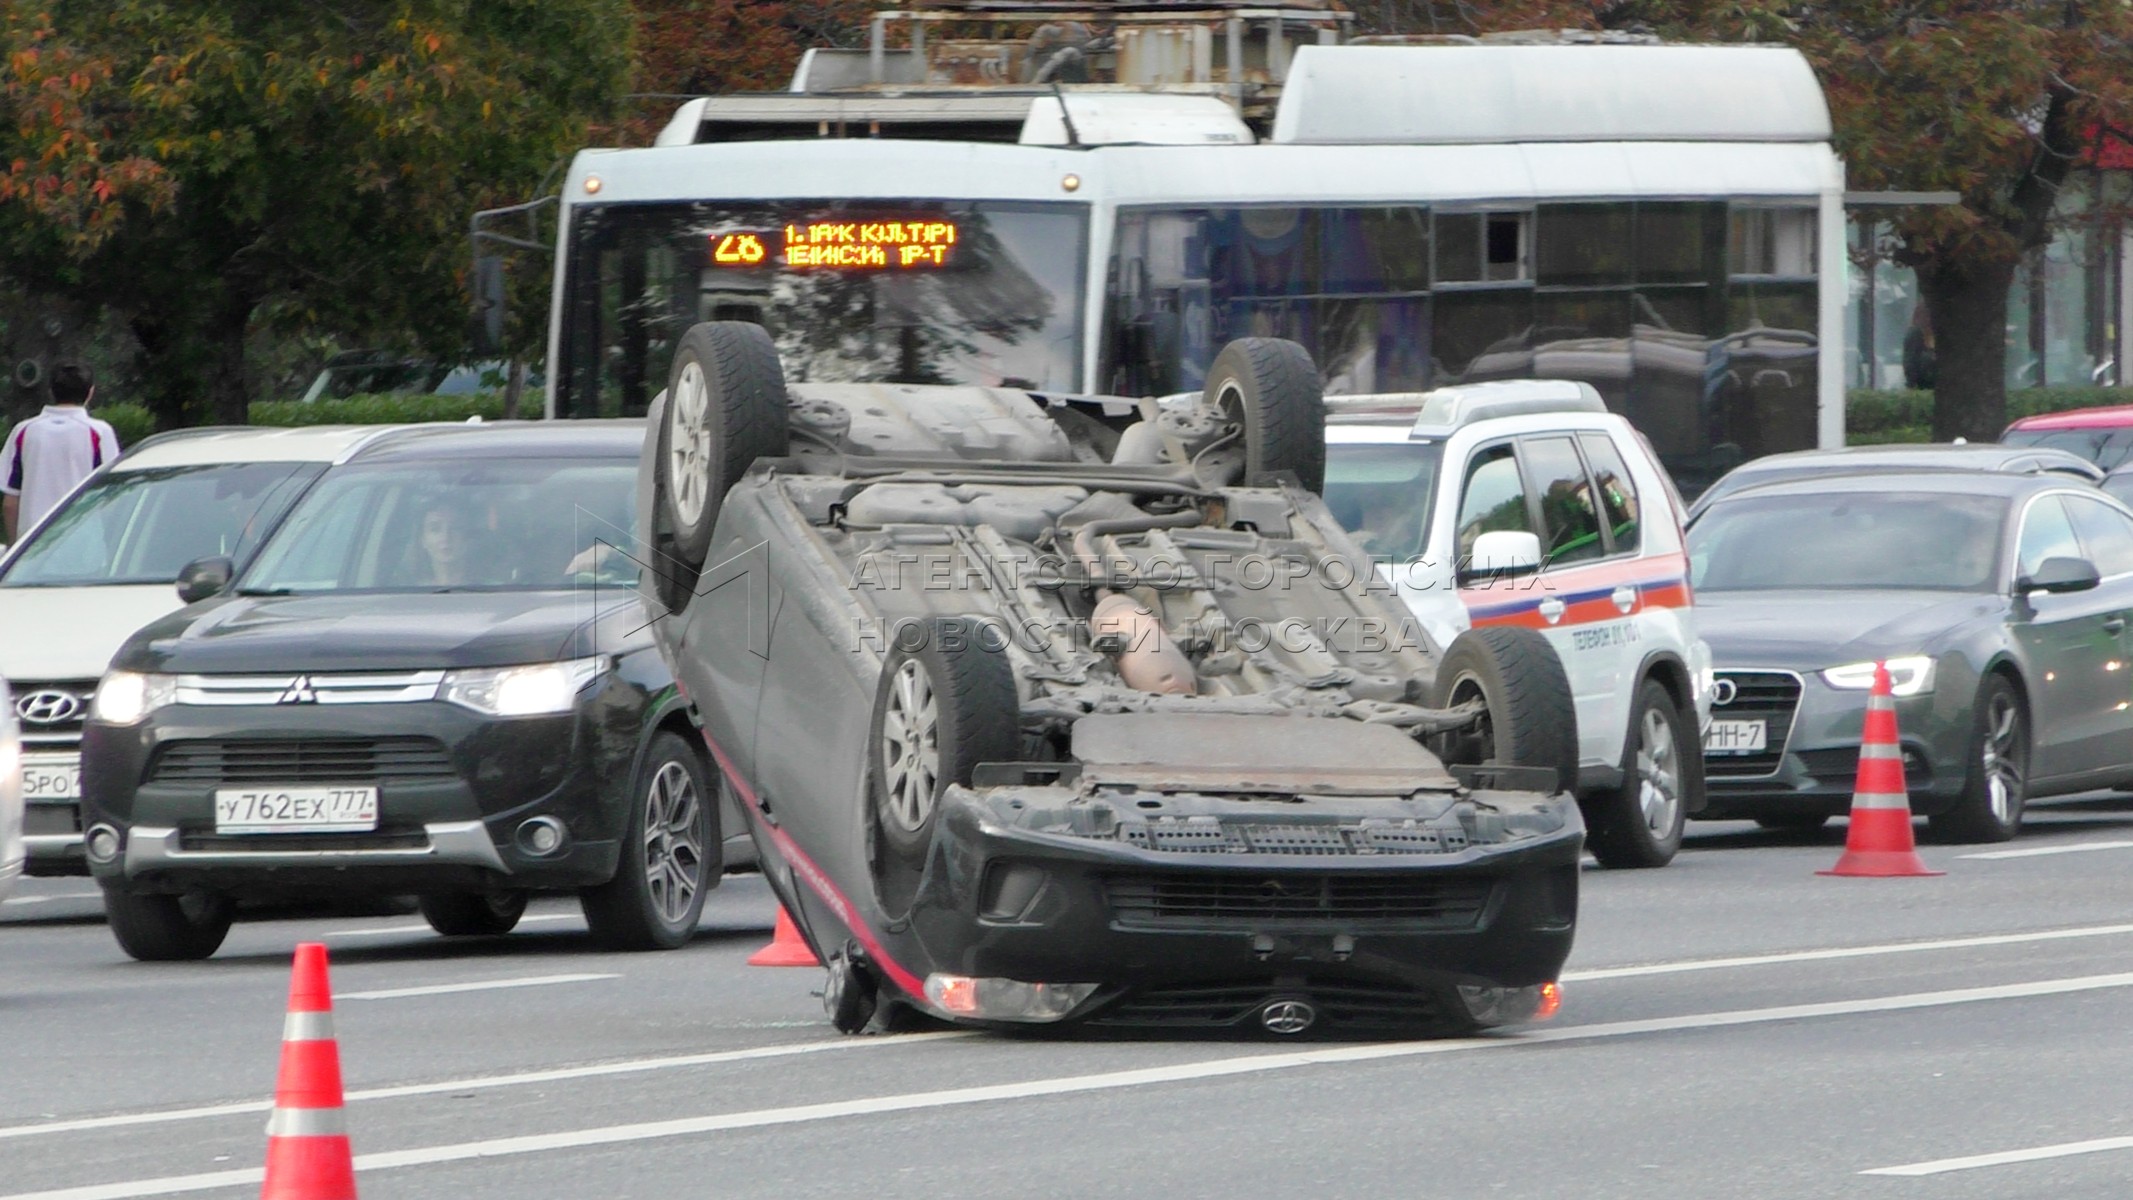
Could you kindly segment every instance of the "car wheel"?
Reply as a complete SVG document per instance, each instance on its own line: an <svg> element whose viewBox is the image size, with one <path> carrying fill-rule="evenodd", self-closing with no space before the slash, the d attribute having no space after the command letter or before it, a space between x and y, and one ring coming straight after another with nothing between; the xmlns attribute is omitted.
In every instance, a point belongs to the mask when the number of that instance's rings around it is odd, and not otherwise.
<svg viewBox="0 0 2133 1200"><path fill-rule="evenodd" d="M784 455L788 449L787 399L776 347L761 325L729 321L700 323L690 328L680 341L669 372L664 413L659 425L655 480L659 511L664 515L673 553L692 569L701 569L709 552L718 511L727 491L758 458Z"/></svg>
<svg viewBox="0 0 2133 1200"><path fill-rule="evenodd" d="M1689 726L1670 691L1656 679L1647 678L1640 684L1625 747L1622 784L1616 790L1595 796L1583 803L1588 827L1587 845L1602 866L1613 868L1645 868L1665 866L1680 849L1694 771L1691 754L1700 754L1688 734Z"/></svg>
<svg viewBox="0 0 2133 1200"><path fill-rule="evenodd" d="M139 961L177 961L205 959L213 955L225 939L234 917L234 904L229 898L202 892L175 894L131 894L121 887L106 884L103 889L107 923L124 953Z"/></svg>
<svg viewBox="0 0 2133 1200"><path fill-rule="evenodd" d="M1437 738L1436 751L1448 765L1478 765L1487 762L1549 768L1557 773L1557 790L1575 789L1578 769L1578 743L1573 695L1560 658L1544 636L1534 630L1509 626L1489 626L1465 631L1452 642L1439 667L1431 698L1434 707L1449 708L1480 699L1485 705L1485 716L1474 726Z"/></svg>
<svg viewBox="0 0 2133 1200"><path fill-rule="evenodd" d="M950 784L968 785L976 764L1015 759L1019 744L1019 702L1014 673L997 628L968 617L945 617L901 626L878 686L870 739L870 766L881 849L910 868L921 867L932 840L939 797Z"/></svg>
<svg viewBox="0 0 2133 1200"><path fill-rule="evenodd" d="M718 800L703 762L680 736L663 730L651 739L633 793L634 799L615 878L581 893L581 904L594 940L607 948L633 950L676 949L695 934L707 894L721 876Z"/></svg>
<svg viewBox="0 0 2133 1200"><path fill-rule="evenodd" d="M1292 472L1306 490L1322 492L1325 469L1325 416L1322 382L1309 353L1296 342L1273 338L1242 338L1225 345L1209 368L1202 401L1228 421L1242 426L1245 435L1244 486L1272 486L1280 473Z"/></svg>
<svg viewBox="0 0 2133 1200"><path fill-rule="evenodd" d="M439 934L447 936L495 936L509 933L519 921L527 907L528 895L523 890L479 893L437 893L418 896L418 906L427 923Z"/></svg>
<svg viewBox="0 0 2133 1200"><path fill-rule="evenodd" d="M864 1031L874 1015L877 1003L877 988L871 977L846 948L831 955L826 965L828 971L822 995L825 1010L834 1028L843 1033L856 1034Z"/></svg>
<svg viewBox="0 0 2133 1200"><path fill-rule="evenodd" d="M1790 813L1755 817L1755 824L1766 830L1790 832L1808 832L1822 828L1831 817L1825 813Z"/></svg>
<svg viewBox="0 0 2133 1200"><path fill-rule="evenodd" d="M1988 675L1981 687L1974 712L1968 759L1969 767L1962 796L1951 810L1929 817L1929 828L1937 837L1950 842L1996 842L2011 839L2018 832L2026 802L2026 779L2030 745L2027 715L2015 686L2004 676L1996 673Z"/></svg>

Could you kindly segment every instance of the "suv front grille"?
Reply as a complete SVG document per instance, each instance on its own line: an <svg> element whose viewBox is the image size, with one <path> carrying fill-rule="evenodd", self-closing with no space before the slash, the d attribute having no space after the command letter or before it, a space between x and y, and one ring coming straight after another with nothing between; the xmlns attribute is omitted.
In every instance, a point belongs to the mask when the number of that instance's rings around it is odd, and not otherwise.
<svg viewBox="0 0 2133 1200"><path fill-rule="evenodd" d="M1707 753L1704 760L1707 779L1750 779L1775 775L1783 760L1801 693L1800 679L1787 671L1716 671L1716 678L1731 681L1737 691L1731 703L1712 707L1712 720L1763 720L1766 727L1766 749L1746 754Z"/></svg>
<svg viewBox="0 0 2133 1200"><path fill-rule="evenodd" d="M148 776L151 782L205 784L245 783L308 784L423 781L456 778L448 753L442 743L431 738L401 737L374 739L185 740L167 743L158 750Z"/></svg>
<svg viewBox="0 0 2133 1200"><path fill-rule="evenodd" d="M1170 872L1109 878L1104 885L1112 913L1120 925L1170 927L1255 927L1268 924L1345 926L1359 924L1418 926L1450 930L1476 927L1489 900L1494 881L1484 878L1414 874L1319 874L1226 872Z"/></svg>

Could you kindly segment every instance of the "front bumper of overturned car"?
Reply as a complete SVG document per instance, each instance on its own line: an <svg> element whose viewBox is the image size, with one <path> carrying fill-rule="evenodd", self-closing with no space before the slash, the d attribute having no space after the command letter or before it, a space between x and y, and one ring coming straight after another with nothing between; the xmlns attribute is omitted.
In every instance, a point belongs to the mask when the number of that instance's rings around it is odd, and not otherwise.
<svg viewBox="0 0 2133 1200"><path fill-rule="evenodd" d="M1487 1019L1473 997L1553 984L1572 946L1583 830L1572 802L1560 796L1561 819L1549 833L1436 853L1183 852L1015 827L997 818L1000 799L953 788L945 797L934 846L899 943L915 952L906 976L1095 985L1058 1019L1143 1028L1277 1027L1266 1016L1274 1005L1305 1004L1318 1031L1339 1032L1464 1029L1507 1021ZM946 1010L937 996L917 997L942 1016L983 1021L987 1014ZM1245 804L1264 822L1267 803Z"/></svg>

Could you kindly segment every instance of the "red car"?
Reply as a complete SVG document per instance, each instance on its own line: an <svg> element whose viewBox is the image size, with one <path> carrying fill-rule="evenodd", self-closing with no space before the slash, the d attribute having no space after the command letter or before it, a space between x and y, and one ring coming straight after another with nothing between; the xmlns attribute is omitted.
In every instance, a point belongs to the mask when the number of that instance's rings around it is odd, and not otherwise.
<svg viewBox="0 0 2133 1200"><path fill-rule="evenodd" d="M2090 459L2108 471L2133 458L2133 404L2090 408L2021 418L2009 425L2001 439L2002 443L2024 446L2042 446L2063 449Z"/></svg>

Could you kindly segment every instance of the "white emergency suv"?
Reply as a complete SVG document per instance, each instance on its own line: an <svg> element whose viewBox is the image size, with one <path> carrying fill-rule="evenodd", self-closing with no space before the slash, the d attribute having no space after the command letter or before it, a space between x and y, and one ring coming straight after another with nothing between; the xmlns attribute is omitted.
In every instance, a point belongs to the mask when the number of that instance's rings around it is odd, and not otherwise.
<svg viewBox="0 0 2133 1200"><path fill-rule="evenodd" d="M1685 815L1704 806L1700 731L1708 720L1712 677L1709 650L1696 633L1682 531L1684 505L1643 437L1587 384L1553 379L1459 385L1425 393L1330 397L1325 499L1417 616L1439 653L1466 629L1517 625L1542 631L1561 657L1575 694L1579 763L1576 784L1589 829L1589 848L1604 866L1657 866L1669 861L1679 847ZM1446 685L1451 703L1503 685L1480 670Z"/></svg>

